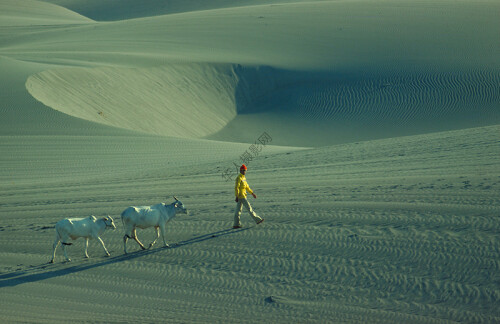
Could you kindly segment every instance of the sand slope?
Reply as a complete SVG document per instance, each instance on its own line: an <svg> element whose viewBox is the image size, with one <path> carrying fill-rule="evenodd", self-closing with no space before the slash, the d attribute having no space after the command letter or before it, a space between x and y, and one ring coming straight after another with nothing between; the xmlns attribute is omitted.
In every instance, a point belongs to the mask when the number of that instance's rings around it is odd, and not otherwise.
<svg viewBox="0 0 500 324"><path fill-rule="evenodd" d="M81 24L93 22L93 20L63 7L39 1L33 0L18 1L12 0L2 0L0 3L0 26L5 27L33 25L51 25L74 24L78 23Z"/></svg>
<svg viewBox="0 0 500 324"><path fill-rule="evenodd" d="M96 0L42 0L44 1L59 5L79 13L87 17L100 21L108 21L128 19L141 17L154 16L162 14L171 14L175 13L195 11L256 5L285 3L296 2L312 2L318 0L220 0L203 1L195 0L171 0L167 1L159 0L152 0L139 2L132 0L121 0L112 2Z"/></svg>
<svg viewBox="0 0 500 324"><path fill-rule="evenodd" d="M120 2L128 7L118 9L109 2L69 0L0 2L0 246L0 318L6 322L66 323L73 322L264 323L441 323L446 322L491 323L500 322L500 181L499 40L498 3L494 1L313 1L275 5L277 1L212 1L176 1ZM172 202L176 194L191 212L168 223L167 240L173 248L142 251L129 241L129 255L123 255L123 229L118 215L128 206ZM67 248L73 262L64 263L59 249L56 264L50 264L55 222L66 217L85 217L90 215L114 217L118 228L102 236L112 256L106 259L98 242L90 241L89 260L83 258L83 239ZM243 229L232 230L234 203L233 179L245 153L249 167L248 181L259 197L251 203L266 222L256 227L246 213L242 215ZM154 238L153 229L137 231L141 241L148 243ZM256 144L265 131L270 141Z"/></svg>
<svg viewBox="0 0 500 324"><path fill-rule="evenodd" d="M201 11L128 20L111 23L100 23L82 27L50 30L35 39L27 35L20 35L14 44L4 43L0 50L2 54L20 58L55 61L59 59L79 59L87 64L93 61L119 64L161 64L167 61L185 61L253 64L298 69L328 69L348 67L356 69L377 68L464 68L481 66L498 67L496 57L498 29L499 25L495 14L498 9L498 2L486 2L479 6L475 2L461 1L424 2L416 4L410 2L390 1L380 3L371 1L329 2L296 3L274 6L258 6ZM130 60L130 56L141 58L142 62L138 60Z"/></svg>
<svg viewBox="0 0 500 324"><path fill-rule="evenodd" d="M496 2L486 2L479 6L466 1L412 4L408 2L354 2L315 2L230 8L159 16L82 26L51 27L38 31L12 29L15 38L5 36L0 52L11 58L48 63L73 67L47 70L30 77L26 85L32 95L45 104L67 114L95 122L155 134L245 142L251 142L258 133L273 128L281 145L314 146L496 124L500 119L497 107L500 101L498 51L499 24L494 14L499 8ZM309 137L322 139L310 144Z"/></svg>
<svg viewBox="0 0 500 324"><path fill-rule="evenodd" d="M96 122L153 134L200 138L217 132L236 116L235 91L237 79L230 66L196 65L179 65L145 69L96 68L92 69L78 68L57 69L42 72L27 79L26 87L32 96L47 105L72 116Z"/></svg>
<svg viewBox="0 0 500 324"><path fill-rule="evenodd" d="M321 146L347 142L416 134L496 124L500 122L499 106L500 102L500 75L497 70L479 70L444 72L411 72L359 73L352 71L328 73L295 72L272 69L261 69L255 78L255 71L241 71L244 82L239 87L238 114L224 129L207 137L213 139L242 142L251 140L252 135L264 129L271 129L276 139L275 144L306 146ZM260 89L247 88L244 83L252 85L257 84L261 85Z"/></svg>
<svg viewBox="0 0 500 324"><path fill-rule="evenodd" d="M319 146L338 143L495 124L500 122L498 107L500 100L500 73L489 70L478 71L415 73L364 73L300 72L268 68L246 68L230 65L209 65L190 64L137 69L123 68L78 68L54 69L36 74L28 78L26 86L32 96L45 104L69 115L96 122L147 133L194 138L202 137L233 142L251 142L256 135L271 129L278 145Z"/></svg>
<svg viewBox="0 0 500 324"><path fill-rule="evenodd" d="M243 230L230 230L233 206L231 185L223 181L215 168L220 163L199 165L195 168L183 168L181 174L167 166L135 179L136 172L114 177L111 171L103 182L95 179L73 183L63 180L50 183L20 184L2 189L2 233L0 243L3 262L1 279L2 318L42 322L64 322L70 316L75 320L119 321L226 322L290 322L439 322L443 321L498 322L499 219L500 204L498 198L500 187L498 136L499 127L491 127L322 148L254 160L248 180L261 197L252 203L266 221L261 227L251 228L249 216L243 215ZM89 261L82 259L82 241L70 247L71 264L42 265L50 258L53 223L60 218L89 214L117 216L126 206L164 201L163 195L177 194L191 211L191 216L180 216L168 226L168 242L177 244L173 249L155 249L123 256L120 223L117 231L106 233L104 239L113 257L102 259L102 250L95 242L91 243ZM139 232L140 238L146 242L154 238L152 230ZM144 157L146 167L155 157ZM130 249L136 252L138 247L131 244Z"/></svg>

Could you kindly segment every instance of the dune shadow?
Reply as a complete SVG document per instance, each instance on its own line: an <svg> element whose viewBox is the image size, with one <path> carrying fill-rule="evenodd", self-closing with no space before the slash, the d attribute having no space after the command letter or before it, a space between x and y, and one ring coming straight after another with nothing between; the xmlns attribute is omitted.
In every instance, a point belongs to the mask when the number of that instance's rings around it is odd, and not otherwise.
<svg viewBox="0 0 500 324"><path fill-rule="evenodd" d="M265 131L272 133L273 139L272 144L299 147L317 147L371 140L494 125L500 121L498 110L500 74L487 69L446 71L405 67L394 69L381 68L377 65L341 68L333 70L308 70L300 71L263 66L248 66L234 65L234 72L239 81L235 89L236 116L217 132L207 135L207 139L233 142L252 143L258 135ZM240 132L243 126L246 132Z"/></svg>
<svg viewBox="0 0 500 324"><path fill-rule="evenodd" d="M159 247L154 249L140 250L121 255L98 260L88 259L89 260L57 263L46 263L30 267L26 269L13 271L8 273L0 274L0 288L7 287L11 287L26 283L36 282L62 276L117 263L132 260L152 254L158 253L166 250L178 248L189 245L203 242L220 237L237 233L250 229L251 228L243 228L238 230L228 229L202 235L170 245L170 248ZM74 263L79 262L78 265Z"/></svg>

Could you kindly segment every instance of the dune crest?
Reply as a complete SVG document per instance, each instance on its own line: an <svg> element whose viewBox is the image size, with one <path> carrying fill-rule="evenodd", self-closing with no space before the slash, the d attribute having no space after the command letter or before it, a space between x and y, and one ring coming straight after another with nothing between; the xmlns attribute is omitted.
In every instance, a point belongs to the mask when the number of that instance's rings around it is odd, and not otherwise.
<svg viewBox="0 0 500 324"><path fill-rule="evenodd" d="M305 72L277 69L271 67L192 63L146 68L103 67L99 68L61 68L44 71L27 78L26 87L32 96L46 105L71 116L120 128L152 134L192 138L204 138L236 142L252 142L257 134L271 130L276 136L276 145L293 146L319 146L377 138L392 137L490 125L500 122L498 111L500 74L492 70L476 70L447 72L423 71L410 72L373 70L362 73L350 70L333 72Z"/></svg>
<svg viewBox="0 0 500 324"><path fill-rule="evenodd" d="M111 21L177 13L235 7L298 2L312 2L329 1L327 0L212 0L208 1L192 0L150 0L146 1L126 0L113 1L91 0L44 0L64 7L96 20L101 21Z"/></svg>
<svg viewBox="0 0 500 324"><path fill-rule="evenodd" d="M249 65L257 66L264 65L293 70L324 70L378 68L406 69L410 67L425 69L431 68L444 69L498 68L498 20L495 14L500 7L494 2L478 6L468 1L452 2L447 1L414 3L403 1L332 1L321 2L295 3L210 10L127 20L109 23L100 23L74 28L49 29L35 37L29 32L11 31L19 34L15 42L0 44L0 54L24 60L64 64L70 60L84 65L99 64L131 66L155 66L179 62L196 62Z"/></svg>
<svg viewBox="0 0 500 324"><path fill-rule="evenodd" d="M74 24L91 23L93 20L60 6L42 1L30 0L25 0L21 1L15 0L2 0L0 3L0 26L51 25Z"/></svg>

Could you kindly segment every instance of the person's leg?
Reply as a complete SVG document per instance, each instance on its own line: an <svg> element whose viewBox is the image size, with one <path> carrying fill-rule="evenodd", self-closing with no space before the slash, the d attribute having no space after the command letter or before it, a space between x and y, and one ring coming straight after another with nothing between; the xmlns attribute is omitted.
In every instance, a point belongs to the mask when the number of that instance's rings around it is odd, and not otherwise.
<svg viewBox="0 0 500 324"><path fill-rule="evenodd" d="M260 223L258 222L262 221L262 218L258 216L252 208L248 200L246 199L242 199L241 201L242 203L248 211L251 216L255 222L256 223Z"/></svg>
<svg viewBox="0 0 500 324"><path fill-rule="evenodd" d="M240 215L241 215L242 207L241 199L238 200L234 216L234 221L233 226L241 226Z"/></svg>

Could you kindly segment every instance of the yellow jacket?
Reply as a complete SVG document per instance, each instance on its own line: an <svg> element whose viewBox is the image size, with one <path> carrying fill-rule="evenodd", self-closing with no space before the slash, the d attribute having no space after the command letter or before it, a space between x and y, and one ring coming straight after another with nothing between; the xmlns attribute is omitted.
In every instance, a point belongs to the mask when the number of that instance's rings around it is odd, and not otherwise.
<svg viewBox="0 0 500 324"><path fill-rule="evenodd" d="M246 179L245 175L244 175L240 173L237 177L236 179L235 186L235 196L238 198L246 198L247 196L246 191L248 191L251 195L253 192L248 185Z"/></svg>

